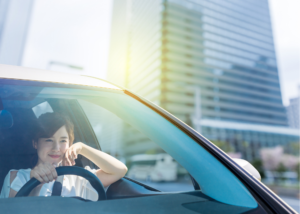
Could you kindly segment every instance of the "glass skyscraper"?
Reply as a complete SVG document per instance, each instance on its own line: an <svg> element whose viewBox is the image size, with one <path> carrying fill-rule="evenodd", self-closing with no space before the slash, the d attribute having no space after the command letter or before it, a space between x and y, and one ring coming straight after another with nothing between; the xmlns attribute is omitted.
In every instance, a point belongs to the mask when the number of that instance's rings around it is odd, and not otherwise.
<svg viewBox="0 0 300 214"><path fill-rule="evenodd" d="M0 0L0 64L21 65L28 31L29 27L30 21L34 0L11 1L9 0Z"/></svg>
<svg viewBox="0 0 300 214"><path fill-rule="evenodd" d="M150 0L129 0L124 8L124 1L116 0L114 6L114 11L120 11L113 14L112 29L112 43L122 41L124 49L119 49L115 46L111 51L111 60L108 77L112 81L116 82L116 77L122 73L122 79L118 79L119 83L145 97L167 110L211 139L228 141L239 151L247 155L239 146L242 142L246 144L257 144L257 148L264 146L272 146L289 142L299 141L299 133L287 131L287 117L282 101L281 93L268 4L268 0ZM274 141L279 135L284 136L280 142ZM121 66L116 66L118 60L125 63ZM279 132L271 131L270 127L276 127ZM119 20L123 20L124 25L118 26ZM258 134L266 135L258 140ZM251 157L259 156L256 152ZM123 11L120 12L123 3ZM118 28L118 36L115 34Z"/></svg>
<svg viewBox="0 0 300 214"><path fill-rule="evenodd" d="M288 116L288 118L289 126L293 128L300 129L300 92L299 95L299 96L295 98L290 99L290 104L286 108ZM300 91L300 85L299 87L299 91Z"/></svg>

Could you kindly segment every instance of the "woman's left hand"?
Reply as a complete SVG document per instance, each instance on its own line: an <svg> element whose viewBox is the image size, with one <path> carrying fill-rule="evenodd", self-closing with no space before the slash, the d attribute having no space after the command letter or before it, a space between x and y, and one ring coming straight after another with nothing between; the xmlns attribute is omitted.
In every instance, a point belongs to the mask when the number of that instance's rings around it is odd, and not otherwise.
<svg viewBox="0 0 300 214"><path fill-rule="evenodd" d="M71 166L75 165L75 158L76 160L81 151L83 146L83 144L79 142L74 144L70 147L69 147L65 153L62 161L62 165L65 166Z"/></svg>

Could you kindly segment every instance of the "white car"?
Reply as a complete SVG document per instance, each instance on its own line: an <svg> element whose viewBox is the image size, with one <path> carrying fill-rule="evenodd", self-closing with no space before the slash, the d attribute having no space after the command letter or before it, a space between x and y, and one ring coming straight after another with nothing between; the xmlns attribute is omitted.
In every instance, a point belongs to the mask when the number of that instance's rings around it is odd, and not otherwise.
<svg viewBox="0 0 300 214"><path fill-rule="evenodd" d="M82 156L76 162L76 166L56 168L58 175L71 174L79 175L87 179L98 193L98 201L94 202L77 197L26 197L40 182L33 178L22 187L14 198L0 198L0 213L52 213L140 213L170 213L174 214L205 213L281 213L297 213L271 191L251 173L243 168L221 150L199 133L166 111L147 100L125 89L96 78L14 66L0 65L0 187L2 186L4 178L10 169L27 169L32 167L32 158L37 154L32 145L32 131L36 125L39 115L49 112L59 112L69 117L74 124L75 142L83 142L96 149L109 149L114 152L119 143L126 142L127 146L119 147L121 153L126 150L126 154L133 153L140 148L142 142L153 142L185 168L192 177L194 190L181 192L163 192L130 178L125 177L110 185L106 192L98 178L82 167L89 166L93 167L93 163Z"/></svg>
<svg viewBox="0 0 300 214"><path fill-rule="evenodd" d="M170 155L166 154L138 154L140 155L135 155L131 157L131 167L128 172L128 177L133 178L139 180L144 180L157 182L164 181L175 181L177 178L177 169L178 165L177 163Z"/></svg>

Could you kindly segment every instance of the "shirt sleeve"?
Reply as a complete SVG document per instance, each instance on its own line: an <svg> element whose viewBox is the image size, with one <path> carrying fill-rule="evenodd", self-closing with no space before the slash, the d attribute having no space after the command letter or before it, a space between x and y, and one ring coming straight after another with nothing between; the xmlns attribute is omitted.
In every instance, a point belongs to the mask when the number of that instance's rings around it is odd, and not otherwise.
<svg viewBox="0 0 300 214"><path fill-rule="evenodd" d="M30 169L26 170L18 170L18 173L17 173L16 177L12 182L10 185L10 177L11 171L17 171L17 170L10 170L6 176L3 184L0 196L0 198L8 198L9 196L10 189L12 189L18 192L21 188L29 179L28 179L30 176Z"/></svg>
<svg viewBox="0 0 300 214"><path fill-rule="evenodd" d="M1 192L0 197L1 198L8 198L10 190L10 171L9 171L4 180L4 181Z"/></svg>
<svg viewBox="0 0 300 214"><path fill-rule="evenodd" d="M29 180L30 178L30 171L26 170L19 170L17 174L15 179L13 181L10 186L10 188L18 192Z"/></svg>
<svg viewBox="0 0 300 214"><path fill-rule="evenodd" d="M79 196L86 199L94 201L97 201L98 199L98 195L97 191L93 188L89 181L79 176L78 175L75 184L76 189L80 189L80 191ZM96 173L97 169L92 169L88 166L86 166L85 169L91 172L96 175ZM108 188L105 188L105 192L106 190Z"/></svg>

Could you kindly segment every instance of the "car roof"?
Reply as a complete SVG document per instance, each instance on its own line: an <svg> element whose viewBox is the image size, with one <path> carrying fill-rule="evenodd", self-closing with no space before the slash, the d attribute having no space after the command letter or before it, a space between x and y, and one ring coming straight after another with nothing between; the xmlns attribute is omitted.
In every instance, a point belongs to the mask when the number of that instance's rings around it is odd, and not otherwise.
<svg viewBox="0 0 300 214"><path fill-rule="evenodd" d="M95 77L88 76L75 74L64 73L60 72L43 70L41 69L29 68L18 66L0 64L0 78L8 79L12 79L32 81L37 81L57 83L88 86L96 87L113 89L118 90L124 90L124 89L109 82L105 80Z"/></svg>

